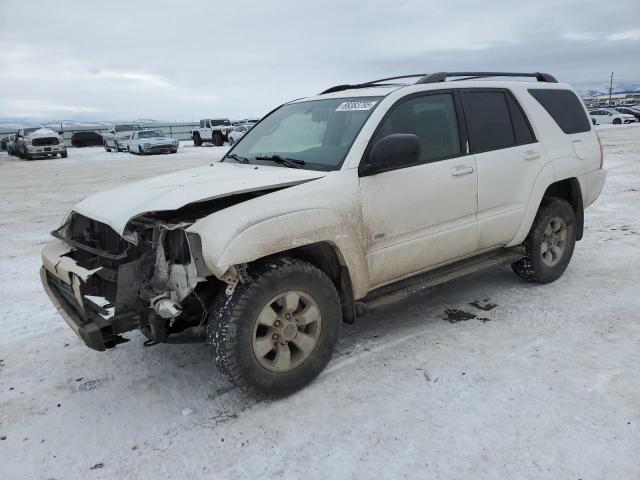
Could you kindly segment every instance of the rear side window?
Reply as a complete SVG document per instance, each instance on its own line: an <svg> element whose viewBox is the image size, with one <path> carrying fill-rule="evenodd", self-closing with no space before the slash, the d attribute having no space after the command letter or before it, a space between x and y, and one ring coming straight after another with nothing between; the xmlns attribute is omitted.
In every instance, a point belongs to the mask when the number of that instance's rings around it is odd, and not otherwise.
<svg viewBox="0 0 640 480"><path fill-rule="evenodd" d="M576 95L571 90L547 89L528 89L529 93L539 102L555 121L565 134L571 134L585 132L591 130L591 123L587 117L580 101Z"/></svg>
<svg viewBox="0 0 640 480"><path fill-rule="evenodd" d="M464 94L464 108L467 119L470 142L471 152L480 152L510 147L515 145L515 137L512 126L507 102L503 92L493 91L471 91Z"/></svg>
<svg viewBox="0 0 640 480"><path fill-rule="evenodd" d="M535 138L532 131L529 123L526 118L524 113L511 94L504 94L508 105L515 137L515 141L518 146L535 142Z"/></svg>

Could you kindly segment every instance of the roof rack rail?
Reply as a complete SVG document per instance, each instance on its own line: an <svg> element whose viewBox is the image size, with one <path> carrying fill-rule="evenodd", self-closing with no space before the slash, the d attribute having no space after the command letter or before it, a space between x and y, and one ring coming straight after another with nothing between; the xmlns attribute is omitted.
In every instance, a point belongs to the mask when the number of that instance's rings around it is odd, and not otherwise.
<svg viewBox="0 0 640 480"><path fill-rule="evenodd" d="M484 78L489 77L535 77L537 81L552 83L557 83L556 78L550 74L538 72L529 73L515 72L439 72L430 74L424 76L417 81L416 84L443 82L448 78L453 77L465 77L453 81Z"/></svg>
<svg viewBox="0 0 640 480"><path fill-rule="evenodd" d="M349 84L337 85L329 88L320 93L321 95L345 90L350 89L355 89L364 88L384 82L408 78L419 77L424 78L427 74L415 74L411 75L406 75L390 77L371 81L366 82L358 84Z"/></svg>

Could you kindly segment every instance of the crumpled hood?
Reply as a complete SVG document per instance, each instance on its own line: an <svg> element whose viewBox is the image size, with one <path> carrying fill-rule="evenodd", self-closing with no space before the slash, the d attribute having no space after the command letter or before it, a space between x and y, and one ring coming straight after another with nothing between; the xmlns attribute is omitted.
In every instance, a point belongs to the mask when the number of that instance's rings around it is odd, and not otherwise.
<svg viewBox="0 0 640 480"><path fill-rule="evenodd" d="M135 217L154 211L171 211L192 203L224 197L234 194L295 185L310 180L324 177L327 172L269 166L233 163L222 163L216 162L209 166L180 171L124 185L117 188L89 196L75 206L73 211L108 225L122 236L129 221Z"/></svg>

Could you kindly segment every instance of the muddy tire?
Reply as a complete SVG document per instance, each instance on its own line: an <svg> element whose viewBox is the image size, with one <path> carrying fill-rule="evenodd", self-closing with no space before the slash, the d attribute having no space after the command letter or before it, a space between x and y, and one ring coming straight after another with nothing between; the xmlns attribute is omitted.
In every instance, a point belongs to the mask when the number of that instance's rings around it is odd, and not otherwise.
<svg viewBox="0 0 640 480"><path fill-rule="evenodd" d="M219 371L243 391L257 398L270 399L286 396L300 389L316 378L330 360L337 341L342 321L339 295L334 284L326 274L311 264L292 258L275 258L249 267L245 281L238 284L230 297L222 291L211 307L208 322L207 341Z"/></svg>
<svg viewBox="0 0 640 480"><path fill-rule="evenodd" d="M530 231L523 245L525 249L525 256L520 260L512 264L513 271L522 278L530 282L545 283L553 282L561 276L567 267L572 256L575 245L577 231L575 214L570 204L565 200L553 198L543 200Z"/></svg>
<svg viewBox="0 0 640 480"><path fill-rule="evenodd" d="M195 146L202 146L202 141L200 135L197 133L196 132L193 136L194 147Z"/></svg>
<svg viewBox="0 0 640 480"><path fill-rule="evenodd" d="M223 144L223 138L221 134L219 133L214 133L212 139L213 145L216 146L222 146Z"/></svg>

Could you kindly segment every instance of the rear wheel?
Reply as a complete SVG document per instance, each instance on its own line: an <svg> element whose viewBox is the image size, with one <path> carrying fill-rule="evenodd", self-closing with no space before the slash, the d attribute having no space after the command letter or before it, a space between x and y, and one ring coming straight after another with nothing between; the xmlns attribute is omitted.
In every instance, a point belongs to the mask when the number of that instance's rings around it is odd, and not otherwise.
<svg viewBox="0 0 640 480"><path fill-rule="evenodd" d="M250 267L245 282L238 284L230 298L223 291L210 310L207 337L218 369L233 383L246 392L260 398L277 398L293 393L311 382L323 369L330 359L336 344L342 320L339 295L331 279L323 272L311 264L292 258L276 258Z"/></svg>
<svg viewBox="0 0 640 480"><path fill-rule="evenodd" d="M555 198L544 199L528 235L523 245L525 249L525 256L520 260L512 264L513 271L527 281L542 283L550 283L560 277L567 267L572 256L576 239L576 222L574 210L567 201Z"/></svg>

